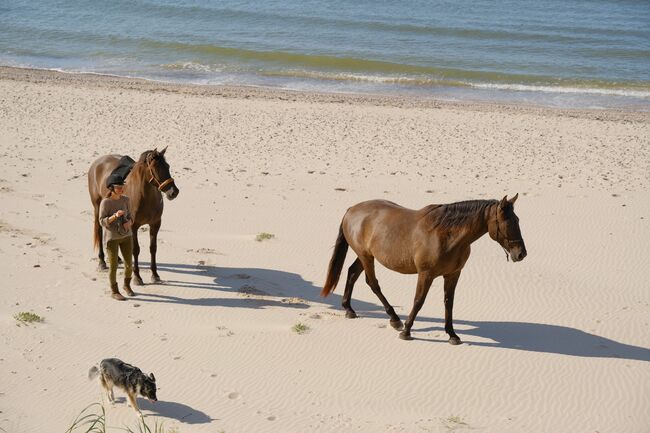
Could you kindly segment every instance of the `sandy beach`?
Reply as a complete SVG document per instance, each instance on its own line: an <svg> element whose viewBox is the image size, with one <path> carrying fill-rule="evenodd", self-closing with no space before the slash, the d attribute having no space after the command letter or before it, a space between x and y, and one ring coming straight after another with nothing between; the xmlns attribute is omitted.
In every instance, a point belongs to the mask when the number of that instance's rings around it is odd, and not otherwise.
<svg viewBox="0 0 650 433"><path fill-rule="evenodd" d="M88 369L105 357L118 357L156 375L159 402L139 400L148 423L163 421L166 429L182 433L329 432L617 432L650 432L650 113L629 111L564 110L526 106L440 102L432 99L363 95L302 93L259 88L176 85L132 79L0 67L0 269L3 276L0 304L0 430L10 433L65 432L84 407L103 400L111 432L138 422L120 391L117 405L109 405L97 382L87 380ZM361 277L351 301L360 318L345 319L341 305L343 281L327 299L319 296L341 219L348 206L379 197L413 208L472 199L498 199L520 193L515 207L529 256L520 263L507 262L502 249L486 235L475 243L456 290L455 327L464 345L447 344L441 280L436 280L413 328L414 341L402 341L390 326L382 305ZM99 272L92 244L92 209L85 172L98 156L115 152L136 158L146 150L163 147L181 195L166 202L158 246L159 272L165 284L135 287L138 296L121 303L110 299L107 274ZM402 319L411 311L417 276L397 274L377 265L377 275L384 293ZM142 277L149 282L148 232L140 232ZM44 318L43 323L19 324L13 315L30 311ZM302 335L291 329L299 322L309 328ZM273 233L273 239L255 241L259 233ZM344 270L355 257L350 250Z"/></svg>

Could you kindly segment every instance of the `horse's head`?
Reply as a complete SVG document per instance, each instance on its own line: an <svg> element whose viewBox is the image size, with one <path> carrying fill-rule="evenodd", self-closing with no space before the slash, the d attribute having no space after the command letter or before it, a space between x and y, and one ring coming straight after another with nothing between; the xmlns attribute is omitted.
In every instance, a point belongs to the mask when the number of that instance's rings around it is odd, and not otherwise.
<svg viewBox="0 0 650 433"><path fill-rule="evenodd" d="M488 222L488 230L491 238L500 244L515 263L526 258L527 253L520 229L519 224L519 219L514 212L514 204L518 197L518 193L515 196L508 200L506 195L497 205L493 216L491 212Z"/></svg>
<svg viewBox="0 0 650 433"><path fill-rule="evenodd" d="M173 178L171 177L169 164L166 161L164 155L168 147L165 147L161 152L156 149L147 153L146 162L147 169L151 177L150 181L162 192L163 192L170 201L177 197L180 191L176 185Z"/></svg>

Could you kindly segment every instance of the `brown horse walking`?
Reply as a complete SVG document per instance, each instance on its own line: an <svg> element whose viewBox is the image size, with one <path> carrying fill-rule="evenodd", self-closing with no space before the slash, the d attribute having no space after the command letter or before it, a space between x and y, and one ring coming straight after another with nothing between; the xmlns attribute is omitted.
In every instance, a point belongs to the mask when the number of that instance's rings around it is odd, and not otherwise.
<svg viewBox="0 0 650 433"><path fill-rule="evenodd" d="M389 316L391 327L401 331L400 338L407 340L412 339L410 332L414 321L424 302L433 280L440 275L444 278L445 330L449 337L449 343L456 345L462 343L454 331L452 315L455 289L462 270L470 254L470 245L486 233L502 247L515 263L528 255L520 231L518 218L514 212L514 204L519 194L509 200L505 197L501 200L476 200L440 205L430 205L418 210L411 210L385 200L375 200L359 203L348 209L342 220L327 276L321 295L328 296L338 283L349 245L358 257L349 268L342 304L348 319L357 317L350 304L353 287L360 274L365 271L367 283L380 300ZM419 274L413 307L404 326L382 293L375 275L374 259L389 269L405 274Z"/></svg>
<svg viewBox="0 0 650 433"><path fill-rule="evenodd" d="M139 227L149 224L152 282L157 284L161 281L157 271L156 259L157 243L157 235L161 225L161 219L163 211L163 203L162 192L171 201L179 194L179 190L170 174L170 168L164 157L167 147L160 152L156 149L143 152L126 179L125 195L129 197L131 210L134 222L132 228L133 233L134 277L135 284L143 285L139 270L138 258L140 250L137 234ZM105 180L118 165L121 155L105 155L93 162L88 172L88 185L90 197L94 208L94 246L99 249L99 268L103 270L107 269L102 242L102 228L99 223L98 218L99 207L102 199L108 191L105 185Z"/></svg>

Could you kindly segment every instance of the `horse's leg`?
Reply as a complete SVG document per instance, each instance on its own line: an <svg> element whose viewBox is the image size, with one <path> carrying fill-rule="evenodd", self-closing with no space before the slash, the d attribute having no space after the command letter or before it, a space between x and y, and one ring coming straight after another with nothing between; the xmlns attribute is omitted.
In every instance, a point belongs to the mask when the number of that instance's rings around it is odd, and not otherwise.
<svg viewBox="0 0 650 433"><path fill-rule="evenodd" d="M156 254L157 250L157 235L159 231L161 225L161 221L154 224L150 224L150 231L149 229L150 237L150 249L151 263L150 268L152 273L151 278L151 282L155 284L161 283L161 280L157 272Z"/></svg>
<svg viewBox="0 0 650 433"><path fill-rule="evenodd" d="M139 226L132 226L133 246L133 280L135 285L143 286L142 277L141 279L139 268L139 263L138 259L140 251L140 248L138 240L138 232Z"/></svg>
<svg viewBox="0 0 650 433"><path fill-rule="evenodd" d="M402 322L395 312L393 307L389 303L381 291L378 281L375 275L374 262L374 258L359 257L363 266L366 276L366 281L372 290L382 303L386 311L390 318L390 324L394 329L398 330L402 329L403 326Z"/></svg>
<svg viewBox="0 0 650 433"><path fill-rule="evenodd" d="M94 207L94 224L95 236L98 241L98 248L99 252L98 257L99 261L98 268L100 271L104 271L108 269L105 260L105 255L103 247L103 231L101 226L99 223L99 204Z"/></svg>
<svg viewBox="0 0 650 433"><path fill-rule="evenodd" d="M417 315L423 305L434 278L434 277L430 272L419 272L413 307L406 321L404 329L400 334L399 337L404 340L412 340L410 331Z"/></svg>
<svg viewBox="0 0 650 433"><path fill-rule="evenodd" d="M460 275L460 271L456 273L447 275L444 276L444 293L445 315L445 330L449 337L449 343L453 345L457 345L461 344L461 340L456 334L453 328L453 308L455 289Z"/></svg>
<svg viewBox="0 0 650 433"><path fill-rule="evenodd" d="M348 273L345 290L342 302L342 305L346 312L346 318L356 318L357 316L350 304L351 298L352 293L354 285L360 275L363 271L363 267L359 258L357 258L349 268Z"/></svg>

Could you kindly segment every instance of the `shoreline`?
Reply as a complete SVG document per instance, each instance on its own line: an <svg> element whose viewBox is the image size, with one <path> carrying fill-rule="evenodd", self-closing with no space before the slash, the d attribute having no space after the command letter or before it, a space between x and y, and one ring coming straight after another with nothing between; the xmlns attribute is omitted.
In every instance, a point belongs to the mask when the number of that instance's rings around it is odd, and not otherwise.
<svg viewBox="0 0 650 433"><path fill-rule="evenodd" d="M280 89L267 87L177 83L141 78L135 78L90 72L85 73L7 66L0 66L0 80L36 83L54 83L63 85L82 86L97 88L116 88L157 93L171 93L210 97L237 98L318 103L340 103L344 104L404 108L457 109L482 112L495 112L530 114L545 116L555 116L612 121L626 120L635 122L650 123L650 112L633 110L606 108L562 108L512 102L508 103L480 101L450 101L438 99L432 96L406 96L387 94L336 93Z"/></svg>

